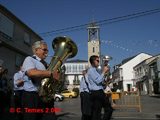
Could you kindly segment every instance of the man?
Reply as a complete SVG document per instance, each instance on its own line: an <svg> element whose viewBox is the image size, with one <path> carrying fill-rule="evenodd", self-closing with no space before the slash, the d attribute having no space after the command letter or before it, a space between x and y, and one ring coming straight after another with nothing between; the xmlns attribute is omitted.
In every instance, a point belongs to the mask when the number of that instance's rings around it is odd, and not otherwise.
<svg viewBox="0 0 160 120"><path fill-rule="evenodd" d="M7 76L8 72L8 69L4 69L3 67L0 67L0 106L1 110L0 108L0 114L5 115L3 113L7 112L6 109L8 107L10 107L10 103L11 89L9 82L8 75Z"/></svg>
<svg viewBox="0 0 160 120"><path fill-rule="evenodd" d="M24 72L22 70L22 66L20 66L20 68L18 72L14 74L14 78L13 76L14 80L14 97L15 109L20 109L18 108L22 109L22 100L23 88L24 82L23 78L24 76ZM18 119L21 120L23 119L22 113L16 113Z"/></svg>
<svg viewBox="0 0 160 120"><path fill-rule="evenodd" d="M97 69L99 65L99 57L95 55L94 55L92 56L91 56L89 60L91 65L91 66L88 70L87 74L88 74L89 87L91 91L91 95L92 107L92 120L101 120L101 112L103 105L104 99L106 98L105 94L103 90L104 77L105 73L107 73L109 70L110 69L106 66L104 66L102 70L102 74L99 74L97 71Z"/></svg>
<svg viewBox="0 0 160 120"><path fill-rule="evenodd" d="M25 73L24 80L25 80L24 85L23 103L24 111L24 120L38 120L42 119L42 116L46 118L43 118L44 119L56 120L55 115L52 111L52 113L46 113L45 109L52 108L54 108L54 100L48 103L44 103L41 98L38 94L38 88L40 85L41 81L43 78L52 77L56 80L60 79L59 78L59 73L56 71L50 71L46 70L46 66L47 67L44 61L44 60L47 56L48 52L48 48L46 43L43 41L38 41L34 43L32 47L32 50L34 54L33 56L28 56L24 61L22 68ZM32 110L29 111L30 107ZM46 114L43 115L43 112L44 113Z"/></svg>
<svg viewBox="0 0 160 120"><path fill-rule="evenodd" d="M83 76L80 82L80 93L81 101L81 105L82 119L80 120L91 120L91 104L90 95L90 91L88 83L87 70L85 70L82 72Z"/></svg>
<svg viewBox="0 0 160 120"><path fill-rule="evenodd" d="M5 86L4 85L5 81L3 79L4 69L1 65L0 67L0 115L1 117L4 113L5 107L5 103L4 98L6 98L5 95L4 88Z"/></svg>

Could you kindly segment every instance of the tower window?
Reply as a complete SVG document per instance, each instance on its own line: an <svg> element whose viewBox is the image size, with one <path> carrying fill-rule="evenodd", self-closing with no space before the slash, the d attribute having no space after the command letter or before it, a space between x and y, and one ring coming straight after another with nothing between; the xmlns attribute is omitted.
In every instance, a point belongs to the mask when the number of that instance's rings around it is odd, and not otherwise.
<svg viewBox="0 0 160 120"><path fill-rule="evenodd" d="M93 54L95 51L95 47L93 47Z"/></svg>

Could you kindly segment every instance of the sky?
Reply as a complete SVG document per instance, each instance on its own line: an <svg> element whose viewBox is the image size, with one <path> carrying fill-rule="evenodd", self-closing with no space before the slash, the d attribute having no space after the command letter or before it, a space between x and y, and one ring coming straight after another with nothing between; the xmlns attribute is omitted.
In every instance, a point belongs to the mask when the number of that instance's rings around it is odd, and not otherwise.
<svg viewBox="0 0 160 120"><path fill-rule="evenodd" d="M0 4L4 6L9 10L23 22L34 31L44 39L47 43L49 47L49 56L54 54L52 47L52 41L55 37L60 36L68 36L77 44L78 48L78 54L72 59L76 59L87 60L88 58L88 44L87 46L88 41L87 26L83 26L82 29L65 32L57 33L52 32L56 30L87 24L93 21L97 22L98 21L108 20L114 18L120 17L150 10L160 8L160 0L0 0ZM110 62L111 66L118 64L124 59L134 56L142 52L153 55L156 55L160 53L160 21L160 12L156 13L139 17L133 19L129 19L121 21L99 25L100 29L101 51L101 55L108 55L113 58ZM41 34L43 33L47 33L50 32L50 34Z"/></svg>

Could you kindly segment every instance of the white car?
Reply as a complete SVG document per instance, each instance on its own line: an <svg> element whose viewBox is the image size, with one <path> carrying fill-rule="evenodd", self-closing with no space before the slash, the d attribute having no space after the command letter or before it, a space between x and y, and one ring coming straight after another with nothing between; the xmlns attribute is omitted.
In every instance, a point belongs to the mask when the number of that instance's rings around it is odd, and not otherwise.
<svg viewBox="0 0 160 120"><path fill-rule="evenodd" d="M64 96L60 94L56 93L54 97L54 99L56 102L61 101L65 100L64 99Z"/></svg>

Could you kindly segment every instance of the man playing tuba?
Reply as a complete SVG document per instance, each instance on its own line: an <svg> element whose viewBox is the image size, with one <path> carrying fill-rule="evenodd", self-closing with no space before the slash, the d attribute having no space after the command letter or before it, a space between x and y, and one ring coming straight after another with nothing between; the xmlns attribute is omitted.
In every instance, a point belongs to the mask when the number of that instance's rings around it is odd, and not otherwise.
<svg viewBox="0 0 160 120"><path fill-rule="evenodd" d="M31 108L36 109L40 108L39 113L47 113L43 119L50 119L50 115L52 119L52 120L56 119L55 115L54 104L54 95L55 91L58 87L60 82L60 76L62 72L62 71L61 67L64 61L68 58L74 57L77 53L77 47L76 45L70 38L66 37L57 37L52 41L52 46L55 52L49 65L47 69L47 63L43 60L47 57L48 52L48 48L46 43L43 41L38 41L33 44L32 48L34 55L32 56L27 57L24 61L22 68L26 75L25 74L24 80L25 78L24 87L24 94L23 96L24 108ZM42 118L42 114L33 113L27 114L29 113L25 113L24 116L24 120L35 120ZM53 109L52 110L52 111L49 110Z"/></svg>
<svg viewBox="0 0 160 120"><path fill-rule="evenodd" d="M22 68L25 73L24 80L25 80L24 85L23 103L24 111L24 120L40 120L43 116L43 115L39 113L45 113L45 109L48 108L54 108L54 100L49 102L50 103L44 103L38 93L38 87L40 86L41 82L42 79L45 78L54 77L54 80L59 80L59 74L57 71L53 71L53 72L46 69L46 64L44 61L44 60L47 56L48 52L48 48L46 43L43 41L38 41L34 43L32 47L32 50L34 54L33 56L29 56L25 58ZM46 113L45 117L52 116L52 119L55 118L55 114L52 112L51 114L47 113ZM26 108L36 110L28 112ZM40 109L39 111L37 110Z"/></svg>

